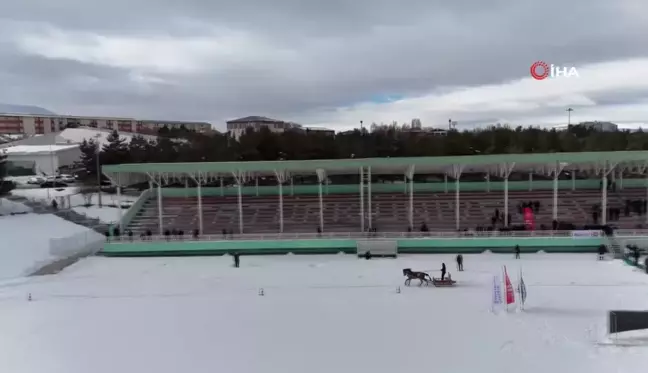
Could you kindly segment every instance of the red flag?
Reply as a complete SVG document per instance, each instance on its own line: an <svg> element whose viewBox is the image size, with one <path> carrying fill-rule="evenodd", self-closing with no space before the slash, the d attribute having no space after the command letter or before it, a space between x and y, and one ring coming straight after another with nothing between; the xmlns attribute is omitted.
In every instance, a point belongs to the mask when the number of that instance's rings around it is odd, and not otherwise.
<svg viewBox="0 0 648 373"><path fill-rule="evenodd" d="M525 207L523 211L524 220L527 230L531 230L531 231L535 230L535 224L534 215L532 209L528 207Z"/></svg>
<svg viewBox="0 0 648 373"><path fill-rule="evenodd" d="M504 265L504 272L506 291L506 305L510 304L515 303L515 299L513 286L507 273L506 267Z"/></svg>

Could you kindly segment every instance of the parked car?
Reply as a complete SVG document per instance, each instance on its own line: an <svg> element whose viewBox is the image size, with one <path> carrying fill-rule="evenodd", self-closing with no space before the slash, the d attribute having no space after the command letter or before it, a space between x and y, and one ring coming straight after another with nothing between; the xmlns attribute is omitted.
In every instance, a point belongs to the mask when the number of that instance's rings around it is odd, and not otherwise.
<svg viewBox="0 0 648 373"><path fill-rule="evenodd" d="M62 174L57 176L58 177L60 177L60 181L64 182L65 183L73 183L76 181L74 176L73 175L66 174Z"/></svg>
<svg viewBox="0 0 648 373"><path fill-rule="evenodd" d="M69 185L61 181L49 180L47 181L46 181L41 184L40 185L41 188L64 188L68 186Z"/></svg>
<svg viewBox="0 0 648 373"><path fill-rule="evenodd" d="M30 177L27 182L27 184L37 185L41 184L46 181L46 178L41 176L33 176L35 177Z"/></svg>

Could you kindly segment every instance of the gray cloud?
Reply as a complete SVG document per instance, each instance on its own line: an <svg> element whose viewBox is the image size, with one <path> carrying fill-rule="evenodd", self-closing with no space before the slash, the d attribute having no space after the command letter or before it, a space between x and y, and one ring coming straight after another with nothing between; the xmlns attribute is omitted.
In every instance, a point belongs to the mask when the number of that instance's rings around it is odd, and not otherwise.
<svg viewBox="0 0 648 373"><path fill-rule="evenodd" d="M454 86L474 86L499 83L528 76L529 65L536 60L578 66L590 63L646 56L645 38L648 33L648 3L638 0L513 1L509 0L482 1L464 0L451 2L426 0L396 2L384 0L273 1L139 0L114 0L110 2L25 0L3 4L0 31L0 82L4 89L0 93L0 102L34 104L65 113L203 120L218 123L228 118L255 114L309 120L309 113L346 106L380 94L418 95ZM78 55L54 58L27 52L21 44L25 36L46 35L52 30L70 32L73 39L77 32L109 38L138 38L143 40L165 37L178 39L178 54L186 53L182 41L202 37L219 37L234 32L254 42L214 59L213 65L194 73L159 72L106 63L101 60L85 61ZM633 92L622 96L629 102L645 96L645 92ZM213 50L222 48L214 42Z"/></svg>

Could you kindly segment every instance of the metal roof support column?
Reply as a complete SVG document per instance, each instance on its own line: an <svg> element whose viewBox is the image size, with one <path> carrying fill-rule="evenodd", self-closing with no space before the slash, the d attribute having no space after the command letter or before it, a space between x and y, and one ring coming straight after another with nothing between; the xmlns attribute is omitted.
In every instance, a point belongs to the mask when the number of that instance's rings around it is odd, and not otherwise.
<svg viewBox="0 0 648 373"><path fill-rule="evenodd" d="M455 212L456 230L459 231L460 229L460 178L463 171L464 167L463 165L453 165L452 168L453 176L455 179ZM446 179L447 181L447 174Z"/></svg>
<svg viewBox="0 0 648 373"><path fill-rule="evenodd" d="M576 189L576 172L577 171L573 170L571 172L571 176L572 188L571 186L572 191L575 191Z"/></svg>
<svg viewBox="0 0 648 373"><path fill-rule="evenodd" d="M359 187L360 209L360 218L361 232L365 232L364 211L364 172L363 167L359 167L359 180L360 182Z"/></svg>
<svg viewBox="0 0 648 373"><path fill-rule="evenodd" d="M601 170L602 179L601 202L601 221L602 225L607 224L607 199L608 179L608 175L613 172L617 164L607 163L609 162L604 162L603 166Z"/></svg>
<svg viewBox="0 0 648 373"><path fill-rule="evenodd" d="M367 212L368 228L371 229L373 228L372 219L373 221L372 212L372 185L371 166L367 166L367 175L366 173L367 180Z"/></svg>
<svg viewBox="0 0 648 373"><path fill-rule="evenodd" d="M290 195L293 196L294 196L294 183L293 176L290 176Z"/></svg>
<svg viewBox="0 0 648 373"><path fill-rule="evenodd" d="M532 191L533 189L533 172L529 172L528 187L528 191Z"/></svg>
<svg viewBox="0 0 648 373"><path fill-rule="evenodd" d="M648 200L648 162L637 167L637 172L645 175L645 180L646 196L646 200ZM648 225L648 213L645 214L646 222Z"/></svg>
<svg viewBox="0 0 648 373"><path fill-rule="evenodd" d="M117 172L117 186L116 190L117 198L118 219L118 224L120 233L120 237L125 234L123 227L123 213L122 209L121 190L121 173Z"/></svg>
<svg viewBox="0 0 648 373"><path fill-rule="evenodd" d="M408 218L408 222L410 230L414 230L414 177L415 167L414 165L410 165L407 170L405 177L409 184L409 195Z"/></svg>
<svg viewBox="0 0 648 373"><path fill-rule="evenodd" d="M490 172L488 172L485 177L486 183L486 191L489 192L491 191L490 176Z"/></svg>
<svg viewBox="0 0 648 373"><path fill-rule="evenodd" d="M447 193L448 193L448 178L447 174L444 174L444 192Z"/></svg>
<svg viewBox="0 0 648 373"><path fill-rule="evenodd" d="M199 170L196 175L191 174L190 177L196 182L197 186L197 192L198 214L198 230L200 235L204 234L203 220L202 197L202 190L201 184L205 178Z"/></svg>
<svg viewBox="0 0 648 373"><path fill-rule="evenodd" d="M222 175L220 178L219 176L220 190L220 194L222 198L224 195L224 183Z"/></svg>
<svg viewBox="0 0 648 373"><path fill-rule="evenodd" d="M275 170L275 175L278 183L279 199L279 229L280 233L284 233L284 216L283 195L283 184L286 180L286 171L279 171Z"/></svg>
<svg viewBox="0 0 648 373"><path fill-rule="evenodd" d="M646 200L648 200L648 173L646 173ZM645 212L646 222L648 225L648 213ZM643 206L642 207L643 209Z"/></svg>
<svg viewBox="0 0 648 373"><path fill-rule="evenodd" d="M509 190L509 186L508 184L510 175L512 171L515 166L515 162L509 163L511 164L506 163L499 166L499 171L500 177L504 178L504 221L505 227L509 227L509 198L508 194Z"/></svg>
<svg viewBox="0 0 648 373"><path fill-rule="evenodd" d="M621 190L623 189L623 171L621 171L623 170L619 171L619 182L618 189Z"/></svg>
<svg viewBox="0 0 648 373"><path fill-rule="evenodd" d="M319 224L320 232L324 232L324 209L323 205L322 186L323 183L326 179L326 174L325 170L321 169L317 169L316 172L318 179L318 188L319 210Z"/></svg>
<svg viewBox="0 0 648 373"><path fill-rule="evenodd" d="M555 167L551 171L553 178L553 199L552 216L552 220L557 221L558 217L558 180L559 176L567 164L565 163L556 162Z"/></svg>
<svg viewBox="0 0 648 373"><path fill-rule="evenodd" d="M243 218L242 195L242 184L246 182L249 178L249 175L244 172L240 171L231 172L237 183L238 204L239 226L239 234L243 234L244 230Z"/></svg>
<svg viewBox="0 0 648 373"><path fill-rule="evenodd" d="M162 179L160 174L157 174L158 178L155 177L155 174L147 173L147 174L152 182L153 183L157 184L156 195L157 195L158 213L158 221L159 231L158 233L161 237L163 234L163 215L162 196L161 185Z"/></svg>
<svg viewBox="0 0 648 373"><path fill-rule="evenodd" d="M259 197L259 189L258 176L255 176L255 192L257 197Z"/></svg>

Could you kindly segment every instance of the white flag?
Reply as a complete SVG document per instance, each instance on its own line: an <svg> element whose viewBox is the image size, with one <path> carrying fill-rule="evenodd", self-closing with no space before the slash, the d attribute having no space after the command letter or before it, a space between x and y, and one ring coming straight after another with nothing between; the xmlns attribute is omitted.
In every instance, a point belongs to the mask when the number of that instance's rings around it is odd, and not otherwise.
<svg viewBox="0 0 648 373"><path fill-rule="evenodd" d="M498 305L503 303L502 299L501 288L501 284L498 276L496 274L493 278L493 296L492 300L493 306Z"/></svg>
<svg viewBox="0 0 648 373"><path fill-rule="evenodd" d="M522 272L520 271L519 290L519 291L522 304L523 306L525 302L527 297L527 292L525 284L522 276Z"/></svg>

